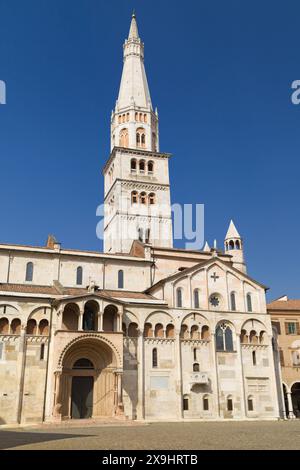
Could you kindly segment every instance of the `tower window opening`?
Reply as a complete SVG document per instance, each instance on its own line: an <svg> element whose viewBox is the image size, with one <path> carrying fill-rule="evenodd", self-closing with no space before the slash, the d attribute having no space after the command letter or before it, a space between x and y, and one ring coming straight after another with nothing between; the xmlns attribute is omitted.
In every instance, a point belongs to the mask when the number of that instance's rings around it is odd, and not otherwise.
<svg viewBox="0 0 300 470"><path fill-rule="evenodd" d="M137 204L138 202L138 193L135 191L134 190L131 194L131 203L133 204Z"/></svg>
<svg viewBox="0 0 300 470"><path fill-rule="evenodd" d="M141 204L145 205L146 203L147 205L147 196L145 192L142 192L140 195L140 200Z"/></svg>
<svg viewBox="0 0 300 470"><path fill-rule="evenodd" d="M145 161L143 160L142 159L139 163L139 167L140 173L145 173Z"/></svg>
<svg viewBox="0 0 300 470"><path fill-rule="evenodd" d="M155 195L154 193L150 193L148 198L149 202L150 205L154 205L155 203Z"/></svg>
<svg viewBox="0 0 300 470"><path fill-rule="evenodd" d="M148 174L153 174L154 170L154 164L151 160L149 163L148 161Z"/></svg>
<svg viewBox="0 0 300 470"><path fill-rule="evenodd" d="M132 173L136 172L137 168L137 161L134 159L132 159L131 162L131 171Z"/></svg>
<svg viewBox="0 0 300 470"><path fill-rule="evenodd" d="M229 243L229 250L234 250L235 246L234 243L235 242L231 240Z"/></svg>

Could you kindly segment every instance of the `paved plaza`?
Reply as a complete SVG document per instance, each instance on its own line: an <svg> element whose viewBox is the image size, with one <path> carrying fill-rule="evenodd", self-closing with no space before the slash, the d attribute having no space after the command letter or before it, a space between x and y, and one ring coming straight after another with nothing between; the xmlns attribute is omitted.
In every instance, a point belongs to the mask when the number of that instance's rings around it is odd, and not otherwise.
<svg viewBox="0 0 300 470"><path fill-rule="evenodd" d="M182 423L159 423L136 425L125 424L88 426L81 427L77 426L47 427L35 428L4 429L0 430L0 449L47 450L169 450L175 450L250 449L300 449L300 420L292 421L268 422L220 422L208 423L204 422Z"/></svg>

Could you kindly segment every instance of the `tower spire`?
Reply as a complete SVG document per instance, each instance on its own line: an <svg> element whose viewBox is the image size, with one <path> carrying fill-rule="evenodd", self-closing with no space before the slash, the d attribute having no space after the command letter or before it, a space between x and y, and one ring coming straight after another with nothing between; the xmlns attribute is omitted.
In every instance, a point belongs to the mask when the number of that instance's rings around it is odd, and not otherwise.
<svg viewBox="0 0 300 470"><path fill-rule="evenodd" d="M131 20L128 38L125 41L123 48L124 58L122 76L117 100L114 112L111 117L111 149L117 146L135 149L139 148L149 151L159 152L159 139L158 116L153 110L149 88L144 63L144 45L139 35L138 27L135 12L133 12Z"/></svg>
<svg viewBox="0 0 300 470"><path fill-rule="evenodd" d="M133 10L131 22L128 39L139 39L139 35L137 23L135 12L135 10Z"/></svg>

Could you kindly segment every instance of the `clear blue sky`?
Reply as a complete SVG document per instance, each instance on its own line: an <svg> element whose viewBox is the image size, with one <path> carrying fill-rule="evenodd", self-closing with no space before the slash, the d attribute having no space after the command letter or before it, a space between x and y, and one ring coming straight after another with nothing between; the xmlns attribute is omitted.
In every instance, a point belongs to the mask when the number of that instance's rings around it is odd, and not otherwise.
<svg viewBox="0 0 300 470"><path fill-rule="evenodd" d="M132 8L136 9L140 32L146 47L146 66L153 102L159 108L161 150L173 153L170 170L173 202L206 204L206 237L211 244L215 237L221 246L230 218L233 218L244 239L249 274L271 287L270 299L285 293L300 298L300 241L299 192L300 106L291 105L291 82L300 78L299 57L300 4L298 0L279 1L243 0L187 1L129 0L0 0L0 79L7 82L7 106L0 106L0 142L1 170L0 241L22 244L44 245L48 233L53 233L66 248L103 249L95 234L96 220L95 209L103 200L102 167L109 153L109 132L110 114L116 100L122 68L122 45L128 32Z"/></svg>

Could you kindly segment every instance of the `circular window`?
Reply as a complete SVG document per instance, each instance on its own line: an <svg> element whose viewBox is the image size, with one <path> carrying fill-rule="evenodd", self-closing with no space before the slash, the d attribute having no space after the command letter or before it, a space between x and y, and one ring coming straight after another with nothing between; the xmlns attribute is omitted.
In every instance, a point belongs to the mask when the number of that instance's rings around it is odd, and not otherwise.
<svg viewBox="0 0 300 470"><path fill-rule="evenodd" d="M218 294L212 294L210 297L209 302L211 307L215 309L217 309L221 307L221 296Z"/></svg>

